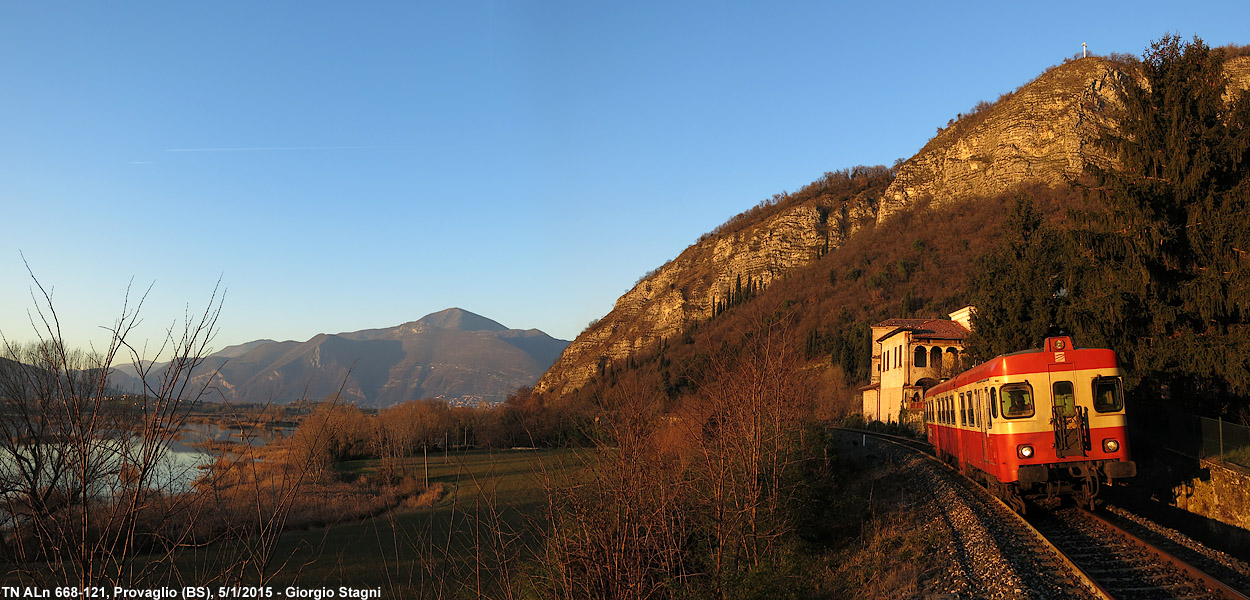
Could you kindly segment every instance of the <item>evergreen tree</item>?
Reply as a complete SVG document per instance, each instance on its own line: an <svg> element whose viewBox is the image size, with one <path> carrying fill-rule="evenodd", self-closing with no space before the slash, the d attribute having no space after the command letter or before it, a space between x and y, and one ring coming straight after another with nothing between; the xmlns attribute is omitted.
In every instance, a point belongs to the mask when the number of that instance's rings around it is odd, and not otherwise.
<svg viewBox="0 0 1250 600"><path fill-rule="evenodd" d="M996 253L985 256L979 261L971 279L972 299L976 310L973 316L973 334L968 342L968 353L978 362L1002 354L1037 347L1056 325L1062 325L1068 294L1068 269L1076 259L1060 233L1043 225L1042 217L1029 197L1019 195L1006 222L1002 246Z"/></svg>
<svg viewBox="0 0 1250 600"><path fill-rule="evenodd" d="M1127 77L1123 91L1124 111L1117 131L1108 132L1099 143L1119 161L1115 168L1090 167L1098 183L1092 190L1102 209L1082 214L1076 234L1089 265L1073 289L1075 322L1120 352L1132 382L1217 413L1227 409L1232 394L1250 394L1250 367L1242 357L1250 356L1250 334L1246 322L1245 251L1249 250L1246 216L1248 97L1244 92L1232 103L1225 102L1226 84L1222 51L1209 49L1199 38L1185 44L1177 36L1166 36L1153 44L1142 60L1142 81Z"/></svg>

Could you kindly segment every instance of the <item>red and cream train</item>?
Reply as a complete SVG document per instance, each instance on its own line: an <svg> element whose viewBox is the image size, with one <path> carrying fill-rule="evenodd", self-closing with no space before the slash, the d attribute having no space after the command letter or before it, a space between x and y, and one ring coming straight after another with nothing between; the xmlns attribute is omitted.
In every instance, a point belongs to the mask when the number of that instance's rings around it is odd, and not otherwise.
<svg viewBox="0 0 1250 600"><path fill-rule="evenodd" d="M981 482L1020 511L1024 511L1023 496L1072 494L1080 503L1091 504L1101 483L1136 475L1136 467L1129 457L1121 376L1115 352L1107 349L1075 349L1069 337L1048 337L1044 348L999 356L932 387L925 393L925 421L927 436L939 458Z"/></svg>

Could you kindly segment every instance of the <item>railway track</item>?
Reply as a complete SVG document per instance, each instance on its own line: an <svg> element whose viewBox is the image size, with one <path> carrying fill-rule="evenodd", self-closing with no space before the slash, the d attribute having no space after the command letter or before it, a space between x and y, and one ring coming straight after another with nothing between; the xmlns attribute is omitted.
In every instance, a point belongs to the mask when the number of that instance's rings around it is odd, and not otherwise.
<svg viewBox="0 0 1250 600"><path fill-rule="evenodd" d="M1250 585L1248 581L1226 582L1138 537L1097 514L1080 508L1053 508L1039 511L1026 520L1084 573L1103 598L1140 599L1168 598L1246 600L1244 592Z"/></svg>
<svg viewBox="0 0 1250 600"><path fill-rule="evenodd" d="M1218 565L1204 564L1201 568L1142 539L1137 535L1101 516L1079 508L1061 508L1056 501L1041 506L1026 519L969 479L959 476L956 480L969 492L969 501L977 504L981 519L999 522L986 525L1009 560L1017 564L1016 572L1032 571L1021 577L1022 583L1031 589L1016 589L1019 598L1052 598L1085 597L1122 600L1145 600L1179 598L1197 600L1204 599L1249 600L1250 577ZM875 438L911 452L924 452L928 445L911 439L854 430L844 430L856 435ZM969 590L976 597L982 596L974 590Z"/></svg>

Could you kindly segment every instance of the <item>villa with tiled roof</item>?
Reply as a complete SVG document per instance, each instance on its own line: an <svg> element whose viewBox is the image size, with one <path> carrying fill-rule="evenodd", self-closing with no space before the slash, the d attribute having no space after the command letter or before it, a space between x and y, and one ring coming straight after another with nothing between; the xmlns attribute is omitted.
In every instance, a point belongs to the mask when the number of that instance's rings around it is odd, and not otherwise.
<svg viewBox="0 0 1250 600"><path fill-rule="evenodd" d="M871 383L861 388L865 421L900 422L903 409L919 410L923 405L922 397L925 390L959 371L960 358L966 338L970 332L972 307L966 307L949 314L950 319L888 319L871 327L873 341L872 348Z"/></svg>

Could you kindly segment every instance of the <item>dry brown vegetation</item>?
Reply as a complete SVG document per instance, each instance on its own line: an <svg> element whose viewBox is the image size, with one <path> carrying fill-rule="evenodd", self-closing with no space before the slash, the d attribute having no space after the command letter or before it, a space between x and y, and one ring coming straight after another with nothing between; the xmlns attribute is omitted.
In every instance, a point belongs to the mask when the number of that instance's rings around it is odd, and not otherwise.
<svg viewBox="0 0 1250 600"><path fill-rule="evenodd" d="M0 509L4 514L4 557L13 578L28 581L50 580L81 587L146 581L169 562L178 548L189 541L198 512L187 494L170 493L175 486L164 458L186 421L188 404L181 400L203 393L190 383L190 373L200 362L213 335L220 305L215 293L200 316L188 315L180 330L172 326L157 353L171 358L167 368L150 382L142 397L118 399L109 393L107 371L117 358L129 355L143 376L149 367L127 339L138 325L142 298L135 304L124 302L106 348L91 353L74 350L64 341L50 292L34 280L33 344L19 344L4 337L0 381L3 416L0 421Z"/></svg>
<svg viewBox="0 0 1250 600"><path fill-rule="evenodd" d="M941 316L966 304L968 277L979 257L998 248L1004 217L1016 194L1033 196L1049 220L1063 219L1064 208L1080 201L1073 190L1031 187L998 197L931 208L925 205L856 234L845 245L805 268L797 269L711 320L693 324L682 339L668 340L613 367L575 394L558 399L532 394L516 397L508 406L539 431L570 430L547 439L581 439L593 445L583 478L553 486L546 593L561 597L749 597L764 590L801 597L912 587L878 553L917 552L916 542L897 539L908 524L868 514L872 529L831 530L826 521L845 522L828 507L844 506L859 489L834 468L819 425L859 411L857 390L868 372L847 368L842 351L858 330L867 342L866 325L888 317Z"/></svg>
<svg viewBox="0 0 1250 600"><path fill-rule="evenodd" d="M719 597L734 594L746 581L771 573L783 548L795 532L800 475L810 451L803 426L810 419L816 391L801 356L801 344L791 312L761 304L739 310L767 310L769 314L755 314L761 324L739 332L741 345L709 356L708 371L694 385L695 392L675 404L638 371L623 373L614 384L598 389L594 398L593 447L576 479L552 486L546 592L559 598L661 598L674 596Z"/></svg>
<svg viewBox="0 0 1250 600"><path fill-rule="evenodd" d="M158 582L180 577L202 582L279 581L314 564L336 531L367 522L397 555L423 557L417 562L378 562L387 575L402 564L423 564L392 584L394 590L446 597L469 576L483 595L636 598L752 596L754 590L836 589L829 561L853 536L820 525L839 491L827 485L831 458L819 424L855 411L860 373L845 370L834 347L849 326L891 316L936 315L960 307L964 273L978 254L993 246L1006 198L907 213L852 237L844 247L785 277L709 321L692 324L687 334L612 368L575 395L552 399L521 389L494 411L451 409L441 402L409 402L369 416L352 406L329 402L313 407L291 439L256 450L243 445L216 461L189 494L136 492L127 532L97 526L96 500L58 503L48 514L89 521L91 537L110 531L131 545L113 548L126 568L91 572L96 581ZM577 469L538 469L546 509L537 514L511 506L508 496L485 491L463 506L456 489L429 479L425 456L467 444L482 447L577 445ZM44 551L9 557L18 578L68 578L75 564L91 563ZM445 529L410 529L397 514L433 508L451 515ZM369 457L370 474L342 472L338 462ZM1069 199L1058 192L1031 190L1055 206ZM61 534L63 547L81 547L84 539ZM304 532L297 547L290 546L289 533ZM951 221L967 225L957 229L933 225Z"/></svg>

